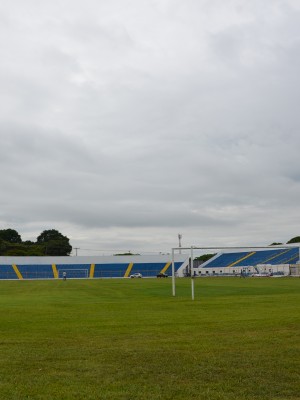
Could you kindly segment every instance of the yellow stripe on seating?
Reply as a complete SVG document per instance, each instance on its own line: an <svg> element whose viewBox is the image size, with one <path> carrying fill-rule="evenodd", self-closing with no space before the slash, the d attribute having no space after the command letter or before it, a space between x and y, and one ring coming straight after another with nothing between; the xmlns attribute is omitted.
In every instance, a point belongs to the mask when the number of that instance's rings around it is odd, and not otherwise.
<svg viewBox="0 0 300 400"><path fill-rule="evenodd" d="M293 256L292 258L285 260L284 264L285 263L291 263L291 261L296 260L298 259L298 255Z"/></svg>
<svg viewBox="0 0 300 400"><path fill-rule="evenodd" d="M23 277L20 272L17 266L18 265L13 264L12 266L18 278L19 279L23 279Z"/></svg>
<svg viewBox="0 0 300 400"><path fill-rule="evenodd" d="M52 264L53 275L55 279L56 278L57 280L58 276L58 271L56 265L57 264Z"/></svg>
<svg viewBox="0 0 300 400"><path fill-rule="evenodd" d="M165 273L171 264L171 262L168 262L160 272L161 273Z"/></svg>
<svg viewBox="0 0 300 400"><path fill-rule="evenodd" d="M255 254L257 252L253 251L255 252L252 252L243 257L227 266L227 267L231 267L248 258Z"/></svg>
<svg viewBox="0 0 300 400"><path fill-rule="evenodd" d="M290 249L286 249L288 250L285 250L276 255L269 258L260 263L260 264L264 264L268 262L269 262L269 261L281 256L282 255L290 251Z"/></svg>
<svg viewBox="0 0 300 400"><path fill-rule="evenodd" d="M95 264L91 264L90 269L89 279L90 278L94 278Z"/></svg>
<svg viewBox="0 0 300 400"><path fill-rule="evenodd" d="M130 263L128 266L124 275L124 277L128 277L132 269L133 265L133 263Z"/></svg>

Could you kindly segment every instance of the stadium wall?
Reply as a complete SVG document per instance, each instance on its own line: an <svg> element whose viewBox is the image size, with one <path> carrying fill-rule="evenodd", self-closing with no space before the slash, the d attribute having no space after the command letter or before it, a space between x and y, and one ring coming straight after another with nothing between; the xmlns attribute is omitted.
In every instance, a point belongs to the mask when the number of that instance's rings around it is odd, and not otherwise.
<svg viewBox="0 0 300 400"><path fill-rule="evenodd" d="M246 248L236 251L229 250L220 252L213 257L202 264L196 269L196 275L204 276L219 275L250 275L261 276L272 275L274 276L291 275L291 266L299 263L299 245L292 244L294 245L278 246L270 246L266 248Z"/></svg>
<svg viewBox="0 0 300 400"><path fill-rule="evenodd" d="M297 265L291 265L290 268L290 272L291 276L300 276L300 266L299 264Z"/></svg>
<svg viewBox="0 0 300 400"><path fill-rule="evenodd" d="M68 278L127 278L131 274L139 272L145 277L152 277L161 272L171 275L172 260L170 255L135 255L131 256L96 256L50 257L0 256L0 279L60 279L65 271ZM188 255L176 255L175 260L175 269L176 271L181 267L188 264Z"/></svg>
<svg viewBox="0 0 300 400"><path fill-rule="evenodd" d="M239 275L243 274L249 276L272 276L270 275L277 276L286 276L291 274L290 264L275 265L271 265L267 264L266 265L248 266L220 267L210 268L200 267L196 269L196 275L201 276L230 276Z"/></svg>

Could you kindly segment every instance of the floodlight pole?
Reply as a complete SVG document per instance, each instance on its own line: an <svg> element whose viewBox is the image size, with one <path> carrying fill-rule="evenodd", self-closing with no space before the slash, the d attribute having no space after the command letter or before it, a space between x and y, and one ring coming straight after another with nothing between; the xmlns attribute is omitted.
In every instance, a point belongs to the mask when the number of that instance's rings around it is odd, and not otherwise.
<svg viewBox="0 0 300 400"><path fill-rule="evenodd" d="M190 267L191 281L191 292L192 300L194 300L194 271L193 254L193 246L191 246L191 263Z"/></svg>
<svg viewBox="0 0 300 400"><path fill-rule="evenodd" d="M181 244L182 234L178 234L179 244L179 254L181 254L181 249L182 245Z"/></svg>

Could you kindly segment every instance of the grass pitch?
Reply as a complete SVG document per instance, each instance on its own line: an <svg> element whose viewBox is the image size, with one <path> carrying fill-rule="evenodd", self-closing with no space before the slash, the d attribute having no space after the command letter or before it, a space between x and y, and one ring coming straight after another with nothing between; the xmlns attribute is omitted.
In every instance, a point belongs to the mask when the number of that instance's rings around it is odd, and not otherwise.
<svg viewBox="0 0 300 400"><path fill-rule="evenodd" d="M189 279L177 279L177 297L171 297L171 279L128 279L100 280L4 281L0 283L0 399L87 400L103 399L108 400L187 400L191 399L210 400L285 400L300 399L300 278L272 278L202 278L195 281L195 301L191 300Z"/></svg>

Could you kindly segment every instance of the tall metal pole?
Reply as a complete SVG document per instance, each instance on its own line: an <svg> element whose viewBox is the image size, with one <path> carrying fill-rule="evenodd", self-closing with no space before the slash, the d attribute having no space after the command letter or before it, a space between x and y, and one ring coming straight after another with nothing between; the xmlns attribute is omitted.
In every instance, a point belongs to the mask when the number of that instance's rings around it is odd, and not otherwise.
<svg viewBox="0 0 300 400"><path fill-rule="evenodd" d="M172 247L172 295L174 296L176 295L175 290L175 271L174 254L174 250Z"/></svg>
<svg viewBox="0 0 300 400"><path fill-rule="evenodd" d="M179 244L179 254L181 254L181 249L182 245L181 244L182 234L178 234Z"/></svg>
<svg viewBox="0 0 300 400"><path fill-rule="evenodd" d="M193 245L191 248L191 264L190 268L191 278L191 290L192 300L194 300L194 277L193 260Z"/></svg>

